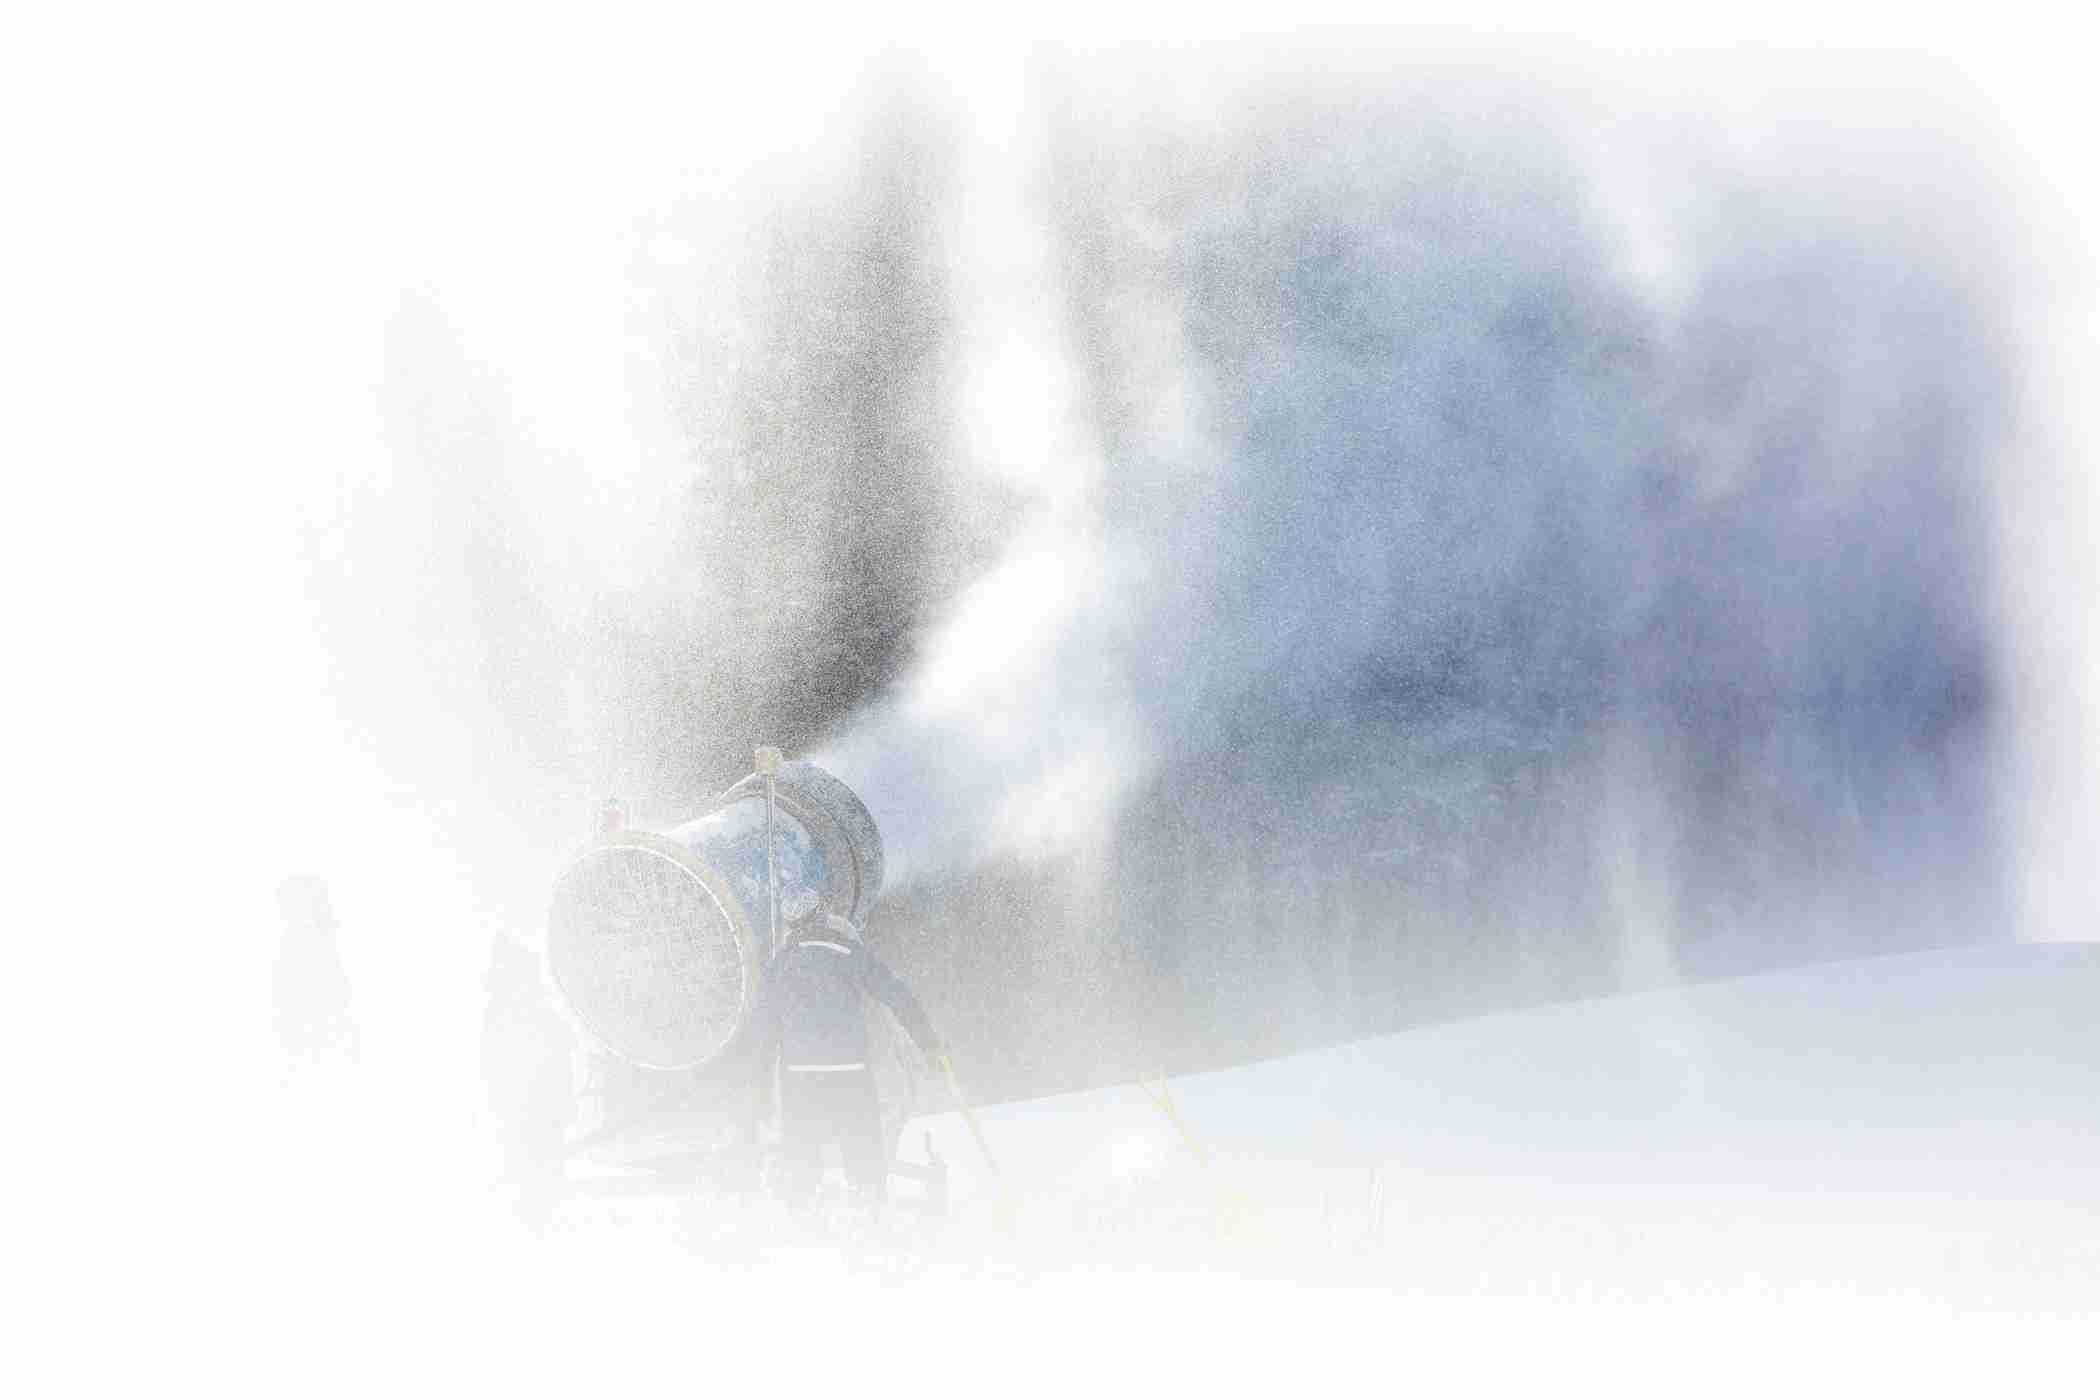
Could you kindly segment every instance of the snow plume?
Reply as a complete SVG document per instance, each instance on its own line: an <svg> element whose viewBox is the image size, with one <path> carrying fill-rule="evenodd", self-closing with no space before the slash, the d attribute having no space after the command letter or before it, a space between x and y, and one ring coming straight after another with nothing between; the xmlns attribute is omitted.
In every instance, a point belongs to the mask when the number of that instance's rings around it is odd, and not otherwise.
<svg viewBox="0 0 2100 1400"><path fill-rule="evenodd" d="M1048 856L1122 843L1120 873L1142 879L1189 861L1194 885L1246 887L1255 906L1358 870L1340 903L1370 920L1452 921L1562 930L1529 950L1542 990L1580 986L1552 962L1593 921L1645 941L1605 959L1649 983L1690 954L1706 970L1844 952L1892 921L1918 941L1958 940L1989 924L1998 886L1981 743L1991 712L1989 465L2011 419L2012 351L1996 318L2006 240L1989 216L1994 177L1962 122L1919 98L1855 105L1803 95L1787 112L1690 108L1598 84L1573 92L1486 68L1373 81L1274 62L1257 76L1199 82L1169 67L1039 64L978 140L950 210L958 491L1014 491L1027 502L1001 556L926 629L906 678L818 753L874 804L905 880L1000 853ZM1174 855L1158 831L1211 829Z"/></svg>
<svg viewBox="0 0 2100 1400"><path fill-rule="evenodd" d="M955 306L948 410L953 424L952 469L1020 497L1022 516L1000 561L964 591L924 643L924 658L901 690L817 758L874 802L895 882L999 853L1039 857L1073 850L1105 834L1129 785L1141 777L1151 748L1126 658L1145 583L1110 553L1103 527L1104 447L1092 421L1087 380L1072 343L1071 298L1052 223L1049 155L1040 88L1025 71L988 63L960 94L971 114L942 242Z"/></svg>

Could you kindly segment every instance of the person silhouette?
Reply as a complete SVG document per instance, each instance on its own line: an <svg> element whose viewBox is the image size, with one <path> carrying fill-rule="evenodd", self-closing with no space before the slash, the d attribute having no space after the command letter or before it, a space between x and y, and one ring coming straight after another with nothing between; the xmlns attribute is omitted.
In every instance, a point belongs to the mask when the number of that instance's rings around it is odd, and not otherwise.
<svg viewBox="0 0 2100 1400"><path fill-rule="evenodd" d="M816 893L801 888L784 897L785 940L765 970L754 1012L761 1075L777 1074L781 1148L780 1193L792 1208L810 1205L820 1178L823 1148L835 1141L848 1182L865 1203L878 1205L887 1198L888 1160L881 1126L879 1093L871 1064L863 997L872 996L888 1007L930 1063L943 1049L921 1004L908 987L865 946L858 927L840 915L820 912Z"/></svg>

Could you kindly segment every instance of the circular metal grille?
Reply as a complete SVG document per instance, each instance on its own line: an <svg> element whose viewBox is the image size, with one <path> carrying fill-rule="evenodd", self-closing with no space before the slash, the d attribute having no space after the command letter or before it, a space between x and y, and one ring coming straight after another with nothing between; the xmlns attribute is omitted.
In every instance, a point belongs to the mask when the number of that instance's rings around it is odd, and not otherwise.
<svg viewBox="0 0 2100 1400"><path fill-rule="evenodd" d="M744 1016L752 974L750 941L698 871L668 844L625 833L582 853L563 872L556 886L550 922L549 962L555 982L584 1026L620 1055L647 1067L669 1069L693 1067L717 1056L735 1034Z"/></svg>

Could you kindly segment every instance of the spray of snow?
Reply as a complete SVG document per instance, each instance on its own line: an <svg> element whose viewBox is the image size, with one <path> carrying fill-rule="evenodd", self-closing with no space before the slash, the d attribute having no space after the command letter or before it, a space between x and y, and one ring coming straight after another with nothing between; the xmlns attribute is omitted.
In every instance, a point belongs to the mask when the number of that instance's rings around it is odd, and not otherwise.
<svg viewBox="0 0 2100 1400"><path fill-rule="evenodd" d="M925 659L901 690L816 759L872 801L898 882L997 852L1048 855L1077 850L1106 833L1123 794L1141 777L1152 746L1122 665L1137 582L1105 546L1100 520L1104 460L1086 408L1087 389L1068 343L1067 298L1048 227L1043 118L1033 103L1040 90L1016 55L973 66L957 91L968 136L945 238L957 317L952 385L956 467L993 480L1026 500L1026 515L1002 561L965 591L925 643Z"/></svg>

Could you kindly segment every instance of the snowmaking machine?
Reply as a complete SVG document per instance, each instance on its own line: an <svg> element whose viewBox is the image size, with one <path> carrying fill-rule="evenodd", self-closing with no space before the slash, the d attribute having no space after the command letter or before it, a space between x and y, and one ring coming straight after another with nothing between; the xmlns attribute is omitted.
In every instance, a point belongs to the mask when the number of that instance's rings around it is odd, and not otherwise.
<svg viewBox="0 0 2100 1400"><path fill-rule="evenodd" d="M884 855L880 831L859 796L823 768L761 748L756 771L724 791L701 816L662 832L628 828L617 818L567 860L555 880L546 941L547 972L559 999L587 1044L583 1131L571 1142L571 1155L656 1177L705 1178L751 1151L754 1104L764 1080L749 1030L760 977L785 922L782 903L815 893L820 910L863 925L882 889ZM871 1043L892 1154L904 1119L918 1108L920 1085L903 1034L885 1013L870 1013Z"/></svg>

